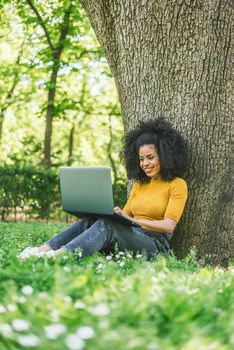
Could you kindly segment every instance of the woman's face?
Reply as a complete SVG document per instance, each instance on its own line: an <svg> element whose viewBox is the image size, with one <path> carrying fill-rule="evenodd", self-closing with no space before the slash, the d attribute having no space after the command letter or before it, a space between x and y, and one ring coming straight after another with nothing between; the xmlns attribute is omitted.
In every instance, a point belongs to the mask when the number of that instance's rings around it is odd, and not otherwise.
<svg viewBox="0 0 234 350"><path fill-rule="evenodd" d="M158 153L154 145L153 144L150 144L142 146L139 149L139 154L140 166L147 176L151 178L155 178L159 177L160 169L160 165Z"/></svg>

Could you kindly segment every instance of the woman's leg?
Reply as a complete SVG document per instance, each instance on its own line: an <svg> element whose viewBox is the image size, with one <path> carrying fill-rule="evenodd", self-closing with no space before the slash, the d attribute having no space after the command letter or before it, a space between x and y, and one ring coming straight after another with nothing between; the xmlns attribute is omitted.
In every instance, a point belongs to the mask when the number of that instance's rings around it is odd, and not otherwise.
<svg viewBox="0 0 234 350"><path fill-rule="evenodd" d="M143 230L138 228L123 226L107 219L99 219L85 231L81 234L63 246L70 251L75 252L79 248L82 252L82 257L91 255L96 252L109 249L112 250L116 243L120 250L133 252L134 254L139 253L145 253L149 259L161 252L166 252L166 249L163 244L145 234Z"/></svg>
<svg viewBox="0 0 234 350"><path fill-rule="evenodd" d="M94 219L90 218L85 218L80 220L62 232L58 234L48 241L43 244L39 247L27 247L16 256L20 259L27 259L31 257L32 256L42 256L42 254L46 254L53 253L55 252L50 252L51 250L52 249L57 251L66 244L73 239L78 236L84 231L88 229L95 221Z"/></svg>
<svg viewBox="0 0 234 350"><path fill-rule="evenodd" d="M81 234L91 226L95 223L95 219L91 218L85 218L79 220L75 223L60 233L56 235L46 242L47 245L54 250L57 250L63 246L64 246Z"/></svg>

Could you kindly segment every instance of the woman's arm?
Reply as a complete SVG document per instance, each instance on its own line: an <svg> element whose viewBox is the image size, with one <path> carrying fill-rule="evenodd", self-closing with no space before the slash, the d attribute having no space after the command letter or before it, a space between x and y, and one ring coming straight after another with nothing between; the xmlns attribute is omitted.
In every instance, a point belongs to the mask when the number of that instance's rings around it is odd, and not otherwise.
<svg viewBox="0 0 234 350"><path fill-rule="evenodd" d="M143 229L150 231L154 231L164 233L172 233L174 230L177 224L178 223L174 220L170 218L165 218L162 220L152 220L136 219L132 219L132 220L141 225Z"/></svg>
<svg viewBox="0 0 234 350"><path fill-rule="evenodd" d="M174 230L177 224L178 223L174 220L170 218L165 218L162 220L151 220L137 219L130 216L124 212L121 208L117 207L114 208L114 209L116 213L120 214L128 218L142 226L142 227L144 230L153 231L164 233L172 233Z"/></svg>

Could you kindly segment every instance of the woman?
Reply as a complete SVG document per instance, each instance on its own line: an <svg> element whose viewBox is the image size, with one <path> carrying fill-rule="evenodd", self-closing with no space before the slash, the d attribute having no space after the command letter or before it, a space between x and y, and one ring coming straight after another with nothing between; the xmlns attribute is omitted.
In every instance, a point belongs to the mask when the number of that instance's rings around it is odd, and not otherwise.
<svg viewBox="0 0 234 350"><path fill-rule="evenodd" d="M187 184L181 177L187 166L187 148L186 143L180 134L173 128L171 124L162 118L145 122L140 122L136 129L127 133L124 139L123 156L127 170L128 178L136 181L132 189L128 200L123 210L116 206L115 211L132 219L142 227L127 227L115 222L102 218L97 220L86 218L80 220L39 247L25 249L19 257L23 259L34 255L56 256L66 250L77 254L78 258L91 255L97 252L110 253L117 247L123 251L130 251L135 255L139 253L144 253L149 260L160 253L166 253L169 249L169 242L176 226L183 212L187 196Z"/></svg>

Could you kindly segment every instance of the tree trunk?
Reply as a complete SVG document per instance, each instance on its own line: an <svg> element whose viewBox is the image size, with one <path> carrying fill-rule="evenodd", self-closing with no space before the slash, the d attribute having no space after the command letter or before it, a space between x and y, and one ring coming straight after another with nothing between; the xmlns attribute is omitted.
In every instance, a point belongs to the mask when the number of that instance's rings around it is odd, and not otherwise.
<svg viewBox="0 0 234 350"><path fill-rule="evenodd" d="M15 61L14 68L15 70L13 78L12 84L9 90L7 91L5 99L2 106L0 110L0 146L2 141L3 127L5 117L5 113L8 108L12 105L13 101L13 97L15 89L20 79L20 70L19 72L20 61L23 54L24 41L23 41L20 47L16 62Z"/></svg>
<svg viewBox="0 0 234 350"><path fill-rule="evenodd" d="M54 115L55 105L56 88L58 72L60 67L60 58L65 46L65 41L68 34L70 23L70 16L72 8L72 2L67 2L68 8L64 8L64 15L58 40L56 44L57 45L53 45L49 32L48 32L46 24L38 10L33 1L27 0L28 4L36 16L39 24L43 30L48 44L48 46L51 51L53 62L52 70L48 89L48 95L46 115L46 125L44 141L44 168L51 168L51 150L52 128Z"/></svg>
<svg viewBox="0 0 234 350"><path fill-rule="evenodd" d="M113 172L114 177L114 181L113 184L116 185L118 180L118 175L116 167L115 162L112 156L112 152L113 134L111 120L111 115L108 116L109 122L109 141L107 145L107 155L111 165Z"/></svg>
<svg viewBox="0 0 234 350"><path fill-rule="evenodd" d="M50 81L49 83L48 100L46 116L46 126L44 142L44 164L45 168L51 168L51 149L52 127L54 114L55 104L56 87L57 81L58 72L60 67L60 59L65 46L65 40L68 34L69 28L70 23L69 22L71 10L72 5L70 3L69 9L64 11L64 17L63 24L61 28L60 35L57 45L56 49L52 48L53 54L53 68Z"/></svg>
<svg viewBox="0 0 234 350"><path fill-rule="evenodd" d="M228 258L234 258L234 233L233 192L231 172L231 160L233 153L231 142L233 131L231 98L232 94L231 73L232 40L231 31L233 9L231 0L166 0L131 0L127 1L81 0L99 40L104 49L115 80L120 99L125 128L127 130L135 126L139 120L163 115L176 126L189 141L190 166L186 177L189 185L189 197L184 215L174 237L173 247L179 257L185 256L191 246L196 246L199 257L211 256L213 262L225 264Z"/></svg>
<svg viewBox="0 0 234 350"><path fill-rule="evenodd" d="M1 144L3 131L3 127L4 119L5 114L3 113L6 111L0 111L0 146Z"/></svg>
<svg viewBox="0 0 234 350"><path fill-rule="evenodd" d="M68 153L69 151L68 157L67 166L71 166L73 162L73 152L74 140L75 124L76 123L73 123L71 129L70 128L69 138Z"/></svg>
<svg viewBox="0 0 234 350"><path fill-rule="evenodd" d="M54 66L49 84L48 99L47 109L46 114L46 124L44 142L44 167L46 168L50 168L51 166L51 146L52 132L52 128L54 113L54 107L56 90L56 86L58 71L59 67L57 62L54 62Z"/></svg>

